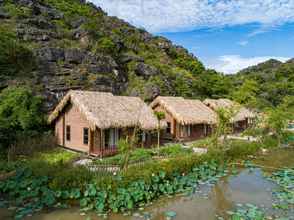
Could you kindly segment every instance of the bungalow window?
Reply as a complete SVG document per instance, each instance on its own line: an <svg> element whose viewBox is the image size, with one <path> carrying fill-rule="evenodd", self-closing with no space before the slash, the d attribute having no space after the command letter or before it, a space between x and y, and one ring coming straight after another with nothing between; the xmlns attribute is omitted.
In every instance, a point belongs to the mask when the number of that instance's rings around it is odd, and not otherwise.
<svg viewBox="0 0 294 220"><path fill-rule="evenodd" d="M172 123L168 122L167 123L166 133L170 134L171 132L171 124Z"/></svg>
<svg viewBox="0 0 294 220"><path fill-rule="evenodd" d="M83 131L83 143L86 145L88 145L89 139L89 129L88 128L84 128Z"/></svg>
<svg viewBox="0 0 294 220"><path fill-rule="evenodd" d="M187 133L186 133L189 138L191 135L191 125L187 125L186 127L187 129Z"/></svg>
<svg viewBox="0 0 294 220"><path fill-rule="evenodd" d="M142 142L146 142L146 134L143 130L142 135Z"/></svg>
<svg viewBox="0 0 294 220"><path fill-rule="evenodd" d="M70 125L67 125L66 128L66 140L69 141L71 140L71 129Z"/></svg>
<svg viewBox="0 0 294 220"><path fill-rule="evenodd" d="M117 146L119 139L119 129L113 128L105 130L105 148L113 148Z"/></svg>
<svg viewBox="0 0 294 220"><path fill-rule="evenodd" d="M191 125L185 125L181 126L182 130L181 128L182 132L182 136L185 137L190 137L191 135Z"/></svg>

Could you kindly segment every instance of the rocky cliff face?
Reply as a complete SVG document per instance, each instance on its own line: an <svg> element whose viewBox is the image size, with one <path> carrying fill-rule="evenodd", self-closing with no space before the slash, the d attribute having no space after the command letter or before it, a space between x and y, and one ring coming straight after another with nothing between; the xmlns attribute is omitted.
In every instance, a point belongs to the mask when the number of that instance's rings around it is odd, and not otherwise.
<svg viewBox="0 0 294 220"><path fill-rule="evenodd" d="M112 92L116 94L139 95L148 100L159 94L175 94L173 80L177 78L191 78L188 72L193 66L193 72L202 73L204 69L201 63L184 49L173 45L170 41L161 37L155 37L143 30L136 28L117 18L108 16L99 7L81 0L0 0L0 35L10 36L3 38L8 41L1 46L7 50L3 57L11 56L11 48L7 47L8 44L17 45L29 51L32 55L27 59L32 61L29 68L19 68L7 74L6 67L0 68L0 88L4 88L10 85L28 85L46 98L47 109L52 109L58 100L70 89L87 89ZM11 66L19 64L15 61L9 61ZM25 60L23 55L19 55L18 60ZM17 53L13 55L16 61ZM23 66L28 65L27 61ZM7 60L2 66L7 64ZM189 60L188 65L185 61Z"/></svg>

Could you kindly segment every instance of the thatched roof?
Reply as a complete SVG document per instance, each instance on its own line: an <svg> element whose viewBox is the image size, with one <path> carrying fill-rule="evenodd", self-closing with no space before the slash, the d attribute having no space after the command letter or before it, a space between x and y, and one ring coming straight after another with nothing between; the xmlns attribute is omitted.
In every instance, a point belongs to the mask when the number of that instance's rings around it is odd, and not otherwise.
<svg viewBox="0 0 294 220"><path fill-rule="evenodd" d="M215 112L205 105L200 101L199 100L185 99L181 97L165 97L159 96L149 105L153 108L154 108L159 105L163 108L174 117L177 122L184 125L187 124L215 124L216 122L216 116Z"/></svg>
<svg viewBox="0 0 294 220"><path fill-rule="evenodd" d="M227 99L207 99L203 101L203 103L211 108L211 109L216 110L222 108L226 109L227 108L234 108L234 107L239 110L238 111L234 117L233 120L234 122L241 121L242 121L248 118L255 118L256 115L253 112L246 108L241 106L237 103L231 100Z"/></svg>
<svg viewBox="0 0 294 220"><path fill-rule="evenodd" d="M67 105L69 102L76 106L85 117L93 129L97 127L101 129L115 128L130 127L139 126L143 130L152 130L157 128L157 120L153 113L152 109L144 103L141 99L137 97L133 97L115 96L111 93L95 92L88 91L71 90L67 94L60 102L57 106L53 112L49 117L48 121L51 123L56 120L62 111Z"/></svg>

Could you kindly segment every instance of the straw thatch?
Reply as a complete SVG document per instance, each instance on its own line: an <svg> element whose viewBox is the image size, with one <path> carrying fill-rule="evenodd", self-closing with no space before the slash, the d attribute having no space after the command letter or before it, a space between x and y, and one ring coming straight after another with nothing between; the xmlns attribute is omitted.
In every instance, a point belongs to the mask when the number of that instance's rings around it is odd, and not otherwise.
<svg viewBox="0 0 294 220"><path fill-rule="evenodd" d="M92 128L94 129L97 127L101 129L116 128L129 127L133 127L137 126L144 130L152 130L157 128L157 120L153 113L152 109L145 104L140 98L136 97L131 97L115 96L110 93L83 91L72 90L62 99L53 112L49 117L48 121L51 123L56 120L64 108L70 103L77 106L80 111L86 118Z"/></svg>
<svg viewBox="0 0 294 220"><path fill-rule="evenodd" d="M160 106L164 108L167 112L171 114L174 119L179 123L184 125L189 124L215 124L216 122L216 116L215 112L205 105L200 101L199 100L185 99L181 97L165 97L159 96L149 105L153 108L157 107L155 106Z"/></svg>
<svg viewBox="0 0 294 220"><path fill-rule="evenodd" d="M243 121L249 118L255 118L256 116L253 112L246 108L241 106L237 103L232 101L233 100L225 99L207 99L203 101L203 103L211 108L211 109L216 110L222 108L226 109L227 108L234 108L238 109L238 111L232 120L234 122Z"/></svg>

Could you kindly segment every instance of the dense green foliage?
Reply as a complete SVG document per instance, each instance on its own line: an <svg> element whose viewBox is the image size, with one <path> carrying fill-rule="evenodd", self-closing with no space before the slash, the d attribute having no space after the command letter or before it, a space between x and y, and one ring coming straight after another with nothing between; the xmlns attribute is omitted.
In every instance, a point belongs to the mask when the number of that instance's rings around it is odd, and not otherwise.
<svg viewBox="0 0 294 220"><path fill-rule="evenodd" d="M23 78L26 74L30 74L33 69L35 64L33 55L30 49L16 38L15 34L6 28L2 28L0 25L0 80L4 80L4 77L18 77L22 76Z"/></svg>
<svg viewBox="0 0 294 220"><path fill-rule="evenodd" d="M276 106L281 103L286 96L294 96L294 64L293 60L289 60L288 62L284 63L274 60L270 60L266 62L252 67L251 67L240 72L236 75L231 77L234 83L241 90L234 93L238 101L250 103L254 100L258 108L262 108L270 106Z"/></svg>
<svg viewBox="0 0 294 220"><path fill-rule="evenodd" d="M205 68L202 63L185 49L174 45L165 38L153 36L144 30L136 28L117 18L108 16L100 8L96 8L90 3L83 3L77 0L49 0L41 1L43 6L48 7L48 11L40 13L40 20L34 21L34 9L27 5L18 3L10 0L6 0L3 8L11 17L0 24L0 78L4 85L10 84L12 79L22 83L32 85L34 91L43 92L46 85L35 86L34 82L44 76L44 72L37 72L44 69L44 64L36 62L33 55L34 49L45 47L69 49L74 48L83 51L90 52L98 57L99 62L105 62L105 56L112 59L110 63L105 63L106 67L113 64L118 72L111 74L107 68L106 72L90 73L82 64L76 71L83 75L67 74L63 77L56 77L52 86L63 85L67 87L78 85L82 88L102 90L109 84L116 93L138 95L149 102L156 94L188 97L202 99L209 97L216 98L228 97L251 107L262 108L279 105L285 96L293 96L294 91L293 78L294 67L293 60L283 64L277 61L271 60L257 66L249 68L233 76L227 76ZM17 27L25 24L29 34L25 39L18 32ZM35 34L49 36L45 41L35 40ZM140 63L146 64L143 75L137 68ZM75 38L77 30L83 37ZM50 17L53 9L58 16ZM57 67L61 67L63 62L56 61ZM28 17L30 22L23 23ZM102 84L99 82L102 77ZM99 83L95 84L97 79Z"/></svg>
<svg viewBox="0 0 294 220"><path fill-rule="evenodd" d="M16 142L19 136L26 137L33 135L40 132L44 129L45 119L42 113L41 106L42 108L42 101L40 97L34 96L32 92L28 89L19 87L18 88L12 87L3 90L0 94L0 140L1 138L0 147L5 148Z"/></svg>

